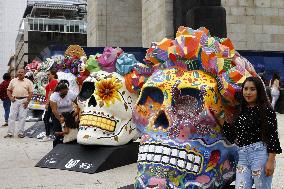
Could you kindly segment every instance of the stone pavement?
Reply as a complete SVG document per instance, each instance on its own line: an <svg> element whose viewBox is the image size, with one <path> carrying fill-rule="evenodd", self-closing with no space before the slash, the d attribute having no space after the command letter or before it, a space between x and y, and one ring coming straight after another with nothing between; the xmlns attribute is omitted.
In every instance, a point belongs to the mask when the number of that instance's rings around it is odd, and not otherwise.
<svg viewBox="0 0 284 189"><path fill-rule="evenodd" d="M7 131L7 127L2 127L0 130L0 189L95 189L113 189L128 185L133 183L136 175L136 164L133 164L94 174L89 174L63 170L41 168L33 167L37 162L52 149L52 142L38 142L37 139L25 138L21 139L16 137L11 139L4 139L3 137ZM273 185L273 189L284 189L284 154L282 154L277 156L277 166L274 174ZM279 130L282 149L284 149L284 114L278 114ZM1 102L0 105L0 124L3 124L3 110ZM27 122L26 127L33 125L35 123Z"/></svg>

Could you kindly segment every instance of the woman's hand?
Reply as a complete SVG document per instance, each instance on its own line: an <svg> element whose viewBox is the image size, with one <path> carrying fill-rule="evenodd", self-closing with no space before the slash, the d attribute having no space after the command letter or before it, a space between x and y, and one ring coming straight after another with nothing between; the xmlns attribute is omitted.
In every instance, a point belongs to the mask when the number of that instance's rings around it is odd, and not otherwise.
<svg viewBox="0 0 284 189"><path fill-rule="evenodd" d="M272 176L274 172L275 164L274 166L275 162L274 164L275 161L270 159L268 159L265 166L265 172L266 176Z"/></svg>
<svg viewBox="0 0 284 189"><path fill-rule="evenodd" d="M49 105L50 104L46 103L45 108L45 110L48 110Z"/></svg>
<svg viewBox="0 0 284 189"><path fill-rule="evenodd" d="M61 124L65 122L63 115L62 117L61 115L59 121Z"/></svg>
<svg viewBox="0 0 284 189"><path fill-rule="evenodd" d="M28 106L29 102L27 101L25 101L24 103L23 101L23 106L25 110Z"/></svg>
<svg viewBox="0 0 284 189"><path fill-rule="evenodd" d="M76 117L77 116L79 111L76 109L75 109L72 115L74 117Z"/></svg>

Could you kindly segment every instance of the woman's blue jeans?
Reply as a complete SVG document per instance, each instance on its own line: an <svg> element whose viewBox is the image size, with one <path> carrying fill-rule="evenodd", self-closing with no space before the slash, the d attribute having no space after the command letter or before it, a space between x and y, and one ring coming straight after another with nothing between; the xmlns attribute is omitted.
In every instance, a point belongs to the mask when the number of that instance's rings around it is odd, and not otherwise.
<svg viewBox="0 0 284 189"><path fill-rule="evenodd" d="M8 120L10 111L11 101L9 99L5 99L4 101L3 99L3 106L5 114L4 112L4 114L5 122L8 123Z"/></svg>
<svg viewBox="0 0 284 189"><path fill-rule="evenodd" d="M238 148L239 159L236 171L236 177L235 188L238 189L251 189L254 182L256 189L271 189L272 180L272 176L267 177L265 174L265 167L268 157L267 149L265 144L262 142L258 142L247 146L241 147Z"/></svg>

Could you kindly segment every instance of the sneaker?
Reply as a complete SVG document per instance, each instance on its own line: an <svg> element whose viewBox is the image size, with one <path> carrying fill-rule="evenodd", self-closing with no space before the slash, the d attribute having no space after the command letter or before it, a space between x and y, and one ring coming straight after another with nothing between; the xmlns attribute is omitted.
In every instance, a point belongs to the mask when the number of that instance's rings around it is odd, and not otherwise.
<svg viewBox="0 0 284 189"><path fill-rule="evenodd" d="M5 138L12 138L14 136L12 134L8 133L8 134L3 137Z"/></svg>
<svg viewBox="0 0 284 189"><path fill-rule="evenodd" d="M45 137L46 135L46 133L44 132L42 132L36 136L37 139L41 139Z"/></svg>
<svg viewBox="0 0 284 189"><path fill-rule="evenodd" d="M19 134L18 135L19 138L24 138L25 136L25 135L21 133Z"/></svg>
<svg viewBox="0 0 284 189"><path fill-rule="evenodd" d="M50 140L53 140L51 141L55 140L55 136L54 135L51 135L49 136Z"/></svg>
<svg viewBox="0 0 284 189"><path fill-rule="evenodd" d="M8 126L8 123L6 122L1 126L5 127Z"/></svg>
<svg viewBox="0 0 284 189"><path fill-rule="evenodd" d="M51 141L51 138L46 136L41 139L39 139L39 142L44 142Z"/></svg>

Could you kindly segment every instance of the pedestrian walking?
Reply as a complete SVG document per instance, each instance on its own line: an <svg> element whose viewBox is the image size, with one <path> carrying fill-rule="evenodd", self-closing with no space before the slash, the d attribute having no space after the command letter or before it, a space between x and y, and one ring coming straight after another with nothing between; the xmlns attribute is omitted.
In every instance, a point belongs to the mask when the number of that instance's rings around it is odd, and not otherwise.
<svg viewBox="0 0 284 189"><path fill-rule="evenodd" d="M51 131L52 124L50 124L50 120L52 112L49 101L50 99L51 94L54 92L57 85L58 84L56 70L52 69L47 72L47 74L49 81L48 85L45 87L46 93L46 104L44 116L43 120L45 125L46 136L39 140L40 142L44 142L52 140Z"/></svg>
<svg viewBox="0 0 284 189"><path fill-rule="evenodd" d="M272 79L271 78L269 86L271 90L271 95L272 99L271 104L272 108L275 109L275 105L276 105L278 98L279 100L280 92L280 78L278 74L276 73L274 73Z"/></svg>
<svg viewBox="0 0 284 189"><path fill-rule="evenodd" d="M1 126L8 126L8 121L10 110L11 102L7 94L7 89L9 85L11 78L10 74L9 73L5 73L3 76L3 80L1 84L0 85L0 98L3 102L4 114L5 123Z"/></svg>
<svg viewBox="0 0 284 189"><path fill-rule="evenodd" d="M239 158L236 170L236 179L235 186L236 188L251 189L253 181L257 189L271 189L272 177L275 167L275 158L276 154L282 153L282 149L281 149L278 135L276 114L272 108L267 97L263 84L260 78L256 77L248 77L244 82L242 86L242 93L239 111L232 124L224 123L223 126L223 131L225 136L231 143L235 143L238 147L238 152Z"/></svg>
<svg viewBox="0 0 284 189"><path fill-rule="evenodd" d="M18 135L19 139L24 137L24 132L25 122L27 115L28 108L27 110L27 108L32 96L33 88L33 84L30 80L25 78L25 70L23 69L19 69L17 73L17 77L11 80L7 89L7 94L12 103L11 104L11 108L8 121L8 130L7 135L3 138L10 138L14 136L15 128L15 122L18 117L19 125L19 130Z"/></svg>

